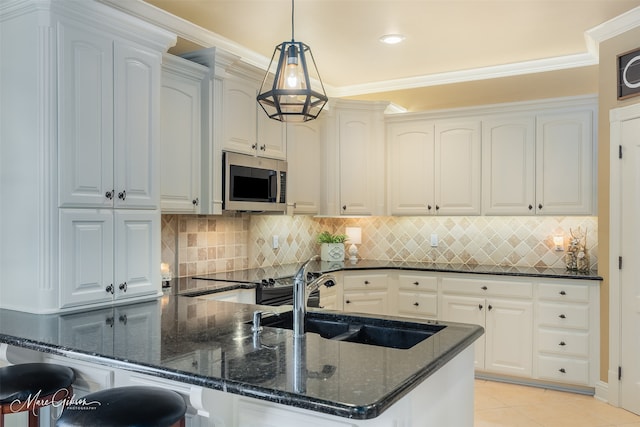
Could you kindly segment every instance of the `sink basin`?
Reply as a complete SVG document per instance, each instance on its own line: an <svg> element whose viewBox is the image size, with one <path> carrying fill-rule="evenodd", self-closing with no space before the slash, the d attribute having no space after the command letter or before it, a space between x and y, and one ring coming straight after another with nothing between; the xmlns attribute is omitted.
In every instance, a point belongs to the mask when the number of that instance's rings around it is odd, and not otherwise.
<svg viewBox="0 0 640 427"><path fill-rule="evenodd" d="M311 315L308 313L305 320L305 332L316 333L325 338L330 339L349 332L349 324L338 320L329 318L325 319ZM276 316L263 317L261 325L264 327L270 327L288 329L293 329L293 312L286 312Z"/></svg>
<svg viewBox="0 0 640 427"><path fill-rule="evenodd" d="M343 338L342 341L401 349L408 349L421 342L435 333L434 331L393 327L383 326L362 325L356 332Z"/></svg>
<svg viewBox="0 0 640 427"><path fill-rule="evenodd" d="M354 343L400 349L408 349L428 338L447 326L442 325L418 323L333 314L308 312L305 319L305 332L319 334L322 338ZM293 329L293 312L289 311L273 316L263 317L261 325L267 327Z"/></svg>

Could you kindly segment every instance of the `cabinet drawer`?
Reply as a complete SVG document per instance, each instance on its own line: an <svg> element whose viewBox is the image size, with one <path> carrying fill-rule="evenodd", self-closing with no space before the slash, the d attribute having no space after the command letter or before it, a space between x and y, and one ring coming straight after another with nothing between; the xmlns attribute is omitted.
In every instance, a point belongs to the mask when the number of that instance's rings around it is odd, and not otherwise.
<svg viewBox="0 0 640 427"><path fill-rule="evenodd" d="M573 284L562 284L540 283L538 286L538 295L540 299L573 302L589 302L589 287L585 285Z"/></svg>
<svg viewBox="0 0 640 427"><path fill-rule="evenodd" d="M538 348L540 352L544 352L588 358L589 356L589 334L585 332L541 329L538 332Z"/></svg>
<svg viewBox="0 0 640 427"><path fill-rule="evenodd" d="M399 289L403 290L412 291L430 291L437 292L437 277L427 277L420 275L406 275L402 274L398 276L399 285Z"/></svg>
<svg viewBox="0 0 640 427"><path fill-rule="evenodd" d="M361 275L344 275L344 288L347 289L387 289L387 274L363 274Z"/></svg>
<svg viewBox="0 0 640 427"><path fill-rule="evenodd" d="M582 359L572 359L548 356L538 356L538 377L541 379L546 379L563 382L588 385L589 383L589 361Z"/></svg>
<svg viewBox="0 0 640 427"><path fill-rule="evenodd" d="M437 317L437 309L438 303L437 294L433 293L403 292L398 293L398 313L401 315L416 316Z"/></svg>
<svg viewBox="0 0 640 427"><path fill-rule="evenodd" d="M532 297L533 293L533 284L529 282L503 281L495 281L489 278L485 280L474 279L442 278L442 289L444 293L459 293L471 295L494 296L517 297Z"/></svg>
<svg viewBox="0 0 640 427"><path fill-rule="evenodd" d="M573 304L574 305L565 304L539 303L539 324L547 326L589 330L589 306Z"/></svg>

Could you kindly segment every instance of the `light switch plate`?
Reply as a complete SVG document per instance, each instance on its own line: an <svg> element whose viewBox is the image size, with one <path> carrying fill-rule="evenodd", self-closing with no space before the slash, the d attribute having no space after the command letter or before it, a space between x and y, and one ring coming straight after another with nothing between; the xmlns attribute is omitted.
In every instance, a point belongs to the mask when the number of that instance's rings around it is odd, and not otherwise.
<svg viewBox="0 0 640 427"><path fill-rule="evenodd" d="M438 237L437 233L432 233L430 237L430 241L431 247L437 247L438 245Z"/></svg>

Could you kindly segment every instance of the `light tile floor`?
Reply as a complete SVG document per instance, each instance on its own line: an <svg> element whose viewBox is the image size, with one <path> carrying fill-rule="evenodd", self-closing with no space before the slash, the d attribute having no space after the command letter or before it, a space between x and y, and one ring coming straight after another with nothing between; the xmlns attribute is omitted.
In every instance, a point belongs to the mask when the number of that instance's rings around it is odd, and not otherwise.
<svg viewBox="0 0 640 427"><path fill-rule="evenodd" d="M475 418L474 427L640 427L640 416L597 400L594 397L539 388L508 384L493 381L475 380Z"/></svg>

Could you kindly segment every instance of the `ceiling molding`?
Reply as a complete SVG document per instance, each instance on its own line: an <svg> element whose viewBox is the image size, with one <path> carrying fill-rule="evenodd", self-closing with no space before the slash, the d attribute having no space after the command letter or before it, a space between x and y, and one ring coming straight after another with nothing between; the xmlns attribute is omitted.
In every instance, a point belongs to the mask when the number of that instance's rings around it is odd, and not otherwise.
<svg viewBox="0 0 640 427"><path fill-rule="evenodd" d="M598 58L588 53L580 54L530 61L494 66L421 76L378 82L334 88L333 96L352 96L373 93L393 91L440 85L498 78L566 69L594 65L598 64Z"/></svg>
<svg viewBox="0 0 640 427"><path fill-rule="evenodd" d="M607 40L622 34L635 28L640 27L640 7L637 7L597 26L585 32L585 37L588 47L593 50L596 55L598 56L599 44Z"/></svg>
<svg viewBox="0 0 640 427"><path fill-rule="evenodd" d="M603 41L640 26L640 6L585 32L585 45L587 52L579 54L494 66L377 82L338 87L325 84L325 90L330 97L341 97L409 89L431 86L529 74L595 65L599 63L599 52L598 45ZM264 70L269 66L269 59L231 40L160 9L141 0L96 0L123 11L174 33L179 37L202 46L219 48L239 56L241 61Z"/></svg>

